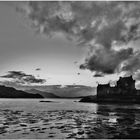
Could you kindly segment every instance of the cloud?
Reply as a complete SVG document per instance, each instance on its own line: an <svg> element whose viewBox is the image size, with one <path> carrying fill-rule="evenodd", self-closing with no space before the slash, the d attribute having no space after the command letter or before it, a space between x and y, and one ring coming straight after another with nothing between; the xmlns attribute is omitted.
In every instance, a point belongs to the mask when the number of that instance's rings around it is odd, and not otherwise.
<svg viewBox="0 0 140 140"><path fill-rule="evenodd" d="M92 53L90 54L89 55L86 59L84 64L80 65L80 68L83 69L90 69L92 71L96 71L98 73L107 74L111 74L115 73L119 71L119 67L121 64L121 62L127 59L132 55L133 55L133 49L131 48L126 49L122 49L118 51L111 50L107 50L103 48L98 48L96 49L97 50L93 49L94 52L90 52Z"/></svg>
<svg viewBox="0 0 140 140"><path fill-rule="evenodd" d="M136 65L134 60L139 61L136 57L140 57L134 53L134 47L126 49L122 48L116 51L115 46L124 46L130 42L138 40L140 37L140 1L132 2L125 2L119 1L121 2L107 1L90 1L86 2L86 1L81 2L77 1L70 1L66 2L66 1L37 2L32 1L30 2L26 2L22 7L18 8L23 10L22 11L32 22L32 26L37 32L42 33L48 36L51 36L59 32L63 33L68 39L73 38L71 39L76 39L78 44L90 48L88 52L84 62L80 66L81 69L88 69L95 72L105 74L111 74L125 70L135 71L137 68L137 63ZM125 67L121 68L124 64L125 62ZM132 66L136 67L136 68L132 68Z"/></svg>
<svg viewBox="0 0 140 140"><path fill-rule="evenodd" d="M140 70L138 70L135 74L134 79L138 81L140 81Z"/></svg>
<svg viewBox="0 0 140 140"><path fill-rule="evenodd" d="M140 62L140 52L138 51L134 53L135 54L130 57L130 58L125 61L123 67L120 69L123 71L128 71L132 73L135 72L140 69L140 64L139 66Z"/></svg>
<svg viewBox="0 0 140 140"><path fill-rule="evenodd" d="M3 76L0 77L5 78L12 79L13 81L14 82L18 84L42 84L46 82L46 80L44 79L40 79L35 77L35 76L28 74L25 73L21 71L8 71L8 74L7 74Z"/></svg>
<svg viewBox="0 0 140 140"><path fill-rule="evenodd" d="M23 85L17 81L13 80L12 81L6 80L3 81L0 81L0 84L3 85L11 87L17 88Z"/></svg>
<svg viewBox="0 0 140 140"><path fill-rule="evenodd" d="M78 37L79 41L81 41L84 43L88 43L92 40L95 39L97 44L98 43L104 45L106 44L106 46L111 45L112 40L113 41L127 41L133 39L137 36L139 35L137 31L139 27L139 19L138 12L140 12L140 2L96 2L98 1L90 2L84 2L86 1L80 2L64 2L60 1L50 2L39 2L29 1L31 2L26 2L26 4L22 7L22 11L24 11L28 18L32 21L33 25L36 29L38 31L47 35L52 34L57 32L61 32L65 33L69 35L73 35Z"/></svg>
<svg viewBox="0 0 140 140"><path fill-rule="evenodd" d="M37 68L34 70L39 71L41 70L41 68Z"/></svg>
<svg viewBox="0 0 140 140"><path fill-rule="evenodd" d="M21 79L25 76L26 77L27 76L31 76L24 73L21 71L8 71L8 74L7 74L3 76L0 77L5 78L10 78L17 79Z"/></svg>
<svg viewBox="0 0 140 140"><path fill-rule="evenodd" d="M94 72L96 73L92 76L95 77L104 77L104 74L100 72Z"/></svg>
<svg viewBox="0 0 140 140"><path fill-rule="evenodd" d="M80 75L79 71L77 74L78 75Z"/></svg>

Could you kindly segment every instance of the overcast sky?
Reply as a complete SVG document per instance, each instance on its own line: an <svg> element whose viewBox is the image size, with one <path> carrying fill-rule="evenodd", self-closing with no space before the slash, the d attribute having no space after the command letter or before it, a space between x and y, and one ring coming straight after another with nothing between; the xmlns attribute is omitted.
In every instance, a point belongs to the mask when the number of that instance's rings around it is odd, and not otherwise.
<svg viewBox="0 0 140 140"><path fill-rule="evenodd" d="M92 4L88 2L83 4L79 3L73 4L66 3L46 4L39 3L17 4L19 6L17 11L15 2L4 3L0 1L0 76L6 75L8 71L23 71L24 73L33 75L37 78L41 78L46 79L46 84L60 84L64 85L71 84L78 84L96 86L96 81L103 82L116 79L121 72L127 71L127 73L136 74L136 78L138 81L140 76L139 71L139 56L139 52L136 53L133 51L139 49L139 40L140 30L139 26L140 20L138 17L140 9L138 4L127 5L118 3L105 5L104 3ZM36 25L40 33L35 32L33 25ZM116 51L117 46L124 49ZM47 37L46 35L50 34L53 33L52 37ZM77 44L76 37L80 40ZM61 9L57 9L58 4ZM51 8L53 10L49 10L48 6ZM41 10L37 8L41 6ZM68 38L72 36L72 40ZM20 5L25 5L21 7ZM48 8L49 12L46 9ZM47 20L47 22L43 20Z"/></svg>

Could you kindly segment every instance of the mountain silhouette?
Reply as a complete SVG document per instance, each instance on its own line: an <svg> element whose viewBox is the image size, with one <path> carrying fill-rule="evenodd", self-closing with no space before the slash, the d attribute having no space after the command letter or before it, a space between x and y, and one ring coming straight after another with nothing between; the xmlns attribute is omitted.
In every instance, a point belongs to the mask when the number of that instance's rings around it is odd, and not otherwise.
<svg viewBox="0 0 140 140"><path fill-rule="evenodd" d="M46 88L45 90L46 92L50 92L54 93L59 96L63 98L63 97L70 98L81 97L90 95L94 95L96 92L96 88L88 86L80 85L67 85L63 87L60 85L54 85L45 87Z"/></svg>
<svg viewBox="0 0 140 140"><path fill-rule="evenodd" d="M43 96L45 98L61 98L53 93L42 91L35 89L28 89L30 90L25 90L25 92L35 94L39 94Z"/></svg>
<svg viewBox="0 0 140 140"><path fill-rule="evenodd" d="M0 86L0 98L44 98L42 95L38 94L31 94L20 90L16 90L16 89L12 87L8 87L1 85Z"/></svg>
<svg viewBox="0 0 140 140"><path fill-rule="evenodd" d="M96 87L92 87L83 85L64 85L66 86L58 85L36 85L32 86L26 85L20 85L16 86L12 84L9 84L11 85L5 83L5 87L6 86L14 87L15 89L24 91L30 93L40 93L40 91L45 92L47 95L47 93L51 93L58 97L63 98L74 98L87 96L92 95L96 95ZM38 90L38 92L32 92L29 90L34 89Z"/></svg>

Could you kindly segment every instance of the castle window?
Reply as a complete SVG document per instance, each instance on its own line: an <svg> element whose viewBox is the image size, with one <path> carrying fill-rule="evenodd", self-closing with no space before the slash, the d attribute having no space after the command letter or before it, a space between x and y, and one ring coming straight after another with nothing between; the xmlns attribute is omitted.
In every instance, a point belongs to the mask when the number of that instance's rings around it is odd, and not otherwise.
<svg viewBox="0 0 140 140"><path fill-rule="evenodd" d="M128 86L128 83L125 83L125 86Z"/></svg>

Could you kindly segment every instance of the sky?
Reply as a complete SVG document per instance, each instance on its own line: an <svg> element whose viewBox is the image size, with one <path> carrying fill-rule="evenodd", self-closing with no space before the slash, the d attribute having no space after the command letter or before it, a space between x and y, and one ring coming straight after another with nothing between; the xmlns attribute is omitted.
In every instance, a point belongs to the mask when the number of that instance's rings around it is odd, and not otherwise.
<svg viewBox="0 0 140 140"><path fill-rule="evenodd" d="M133 3L123 2L125 3L115 2L112 3L104 1L106 2L28 2L0 2L0 76L1 76L0 80L7 80L21 84L40 84L55 85L60 84L64 85L75 84L81 85L96 86L98 81L100 83L105 83L109 81L118 79L120 75L128 75L132 74L139 84L140 76L140 54L139 50L140 36L140 2Z"/></svg>
<svg viewBox="0 0 140 140"><path fill-rule="evenodd" d="M84 53L84 48L77 47L75 42L65 39L64 35L60 34L52 38L48 38L44 35L37 34L31 29L30 29L28 21L20 13L16 12L15 7L12 5L0 3L0 58L0 64L1 68L0 71L0 75L5 75L9 71L23 71L29 74L34 74L32 75L38 76L38 75L42 78L46 79L46 84L74 84L72 83L78 84L82 84L91 85L96 82L92 76L91 72L80 70L75 61L82 61ZM42 70L36 71L35 69L39 68ZM80 73L81 75L76 74Z"/></svg>

